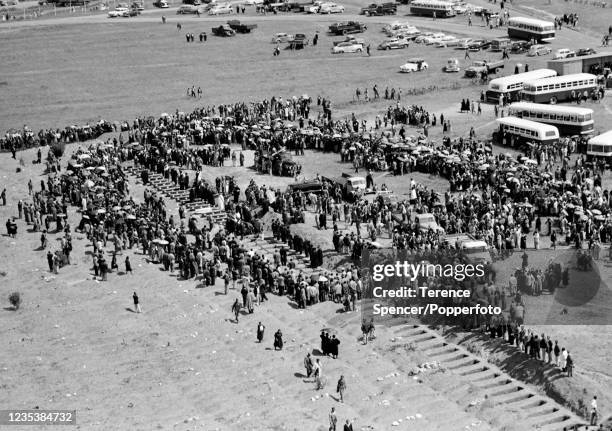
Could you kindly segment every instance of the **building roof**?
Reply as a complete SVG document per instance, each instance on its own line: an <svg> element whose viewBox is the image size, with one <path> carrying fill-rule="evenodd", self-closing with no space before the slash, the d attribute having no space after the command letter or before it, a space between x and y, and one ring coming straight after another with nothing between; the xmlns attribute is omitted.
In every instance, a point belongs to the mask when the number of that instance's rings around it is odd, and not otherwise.
<svg viewBox="0 0 612 431"><path fill-rule="evenodd" d="M602 52L583 56L579 56L567 58L553 60L549 60L548 63L550 64L571 63L585 60L594 59L598 59L608 57L612 58L612 54L611 50L606 52Z"/></svg>

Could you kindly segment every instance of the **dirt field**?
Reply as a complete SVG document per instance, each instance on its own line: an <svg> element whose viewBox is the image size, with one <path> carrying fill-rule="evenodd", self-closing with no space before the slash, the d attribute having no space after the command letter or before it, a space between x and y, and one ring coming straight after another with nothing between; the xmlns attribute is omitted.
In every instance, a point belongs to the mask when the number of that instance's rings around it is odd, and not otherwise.
<svg viewBox="0 0 612 431"><path fill-rule="evenodd" d="M20 220L18 238L0 237L0 305L0 337L6 352L0 355L1 404L10 408L77 409L78 430L328 430L328 411L335 405L340 423L350 417L356 430L389 430L398 419L398 430L524 430L525 413L494 405L478 408L468 407L472 388L453 373L412 379L407 373L425 359L419 352L398 350L397 328L377 328L377 341L364 347L360 342L359 313L341 313L339 304L327 303L299 311L284 298L273 297L237 324L230 321L230 307L238 292L225 296L221 285L202 289L194 282L180 281L146 261L137 251L129 251L135 275L111 274L104 284L92 279L90 245L76 233L72 264L55 276L48 272L44 251L38 250L39 234L28 233ZM374 50L383 37L381 26L400 17L368 18L369 29L364 36L372 46L372 56L330 54L333 39L324 33L330 22L356 17L357 2L348 3L346 16L255 15L252 7L240 19L260 25L253 34L226 39L210 36L212 26L226 20L175 16L173 10L165 11L169 23L161 25L161 11L151 10L137 18L111 20L102 15L0 24L2 75L0 79L0 130L67 126L105 119L115 121L214 104L307 94L331 97L336 118L354 113L369 120L388 106L385 102L355 103L351 99L356 87L418 89L435 85L438 89L403 99L451 119L454 134L465 134L473 125L481 136L490 134L494 118L491 107L485 105L482 117L457 112L461 98L476 99L483 88L460 76L441 72L448 57L458 57L464 67L463 52L411 45L408 49L388 52ZM612 326L539 326L571 348L577 368L575 381L558 390L574 400L598 394L604 416L610 413L612 375L607 368L612 339ZM0 208L0 221L17 215L17 200L27 195L27 180L37 183L44 178L32 151L21 154L26 166L16 174L17 162L0 153L0 188L7 188L8 205ZM323 391L315 392L313 383L304 378L303 356L318 347L320 328L335 327L342 342L339 360L322 358L327 384ZM477 19L469 30L464 16L447 21L405 17L421 29L437 29L459 35L498 36L504 31L486 29ZM275 32L303 32L312 37L317 30L320 35L318 46L273 57L271 38ZM349 171L336 154L309 153L300 160L306 177ZM510 374L518 370L533 391L544 394L548 384L529 366L519 366L501 354L490 359ZM252 170L207 167L205 175L234 174L242 185L251 180L283 188L290 180L256 175ZM598 37L563 29L552 48L598 46ZM428 72L403 75L396 72L407 57L423 56L431 67ZM528 62L532 70L545 65L546 58L510 57L503 74L513 73L515 64ZM595 108L597 130L609 128L610 108L606 99ZM408 177L380 176L376 179L403 195ZM346 376L348 389L346 403L336 402L335 383L340 375ZM442 179L415 174L414 178L444 192L448 184ZM8 308L7 295L16 290L22 293L23 305L16 313ZM281 353L272 349L272 335L280 327L287 345ZM186 44L184 33L209 32L208 42ZM536 7L561 14L574 3L558 2ZM140 315L130 312L132 291L138 291L144 312ZM191 85L203 86L204 98L195 101L184 94ZM267 327L263 345L256 344L255 329L259 320ZM474 349L491 352L490 344L468 339ZM610 265L601 263L603 280L610 280ZM143 187L131 184L135 199L142 199ZM556 254L546 251L537 257L545 263ZM598 17L591 22L599 32L605 20ZM471 54L472 58L493 58L499 54ZM506 264L518 267L518 255ZM71 211L70 222L74 225L77 216Z"/></svg>

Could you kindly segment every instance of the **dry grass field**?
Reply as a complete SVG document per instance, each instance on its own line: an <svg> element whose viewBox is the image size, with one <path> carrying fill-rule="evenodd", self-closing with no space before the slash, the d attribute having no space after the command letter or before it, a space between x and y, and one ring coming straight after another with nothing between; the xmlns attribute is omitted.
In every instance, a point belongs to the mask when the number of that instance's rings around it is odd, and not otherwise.
<svg viewBox="0 0 612 431"><path fill-rule="evenodd" d="M341 422L350 417L356 430L389 430L397 419L414 416L393 429L412 430L524 430L525 413L494 405L470 408L470 389L454 374L423 376L419 382L406 374L424 359L417 351L397 352L397 328L378 328L375 344L360 345L359 313L340 313L338 304L328 303L298 311L284 298L274 297L236 324L231 321L230 307L238 291L225 296L221 285L201 289L195 281L181 281L148 262L136 251L129 251L135 275L110 274L108 283L92 280L90 246L80 234L74 234L73 263L54 276L48 272L44 251L37 250L40 241L20 220L18 238L0 237L0 340L5 348L0 355L0 405L11 408L77 409L78 430L328 430L328 411L335 405ZM54 128L106 119L116 121L180 110L189 111L198 106L305 94L331 98L337 119L354 113L371 121L388 103L353 103L352 96L356 87L387 86L405 90L434 86L439 89L403 99L451 119L455 135L465 133L473 125L482 136L492 131L493 109L485 105L482 117L457 113L461 98L476 99L482 89L461 76L441 72L448 57L458 57L465 66L462 52L412 45L408 49L382 52L374 49L383 38L382 26L401 17L369 18L365 37L372 46L371 58L357 54L331 55L332 40L325 32L330 22L350 18L364 4L347 3L347 16L256 15L251 7L241 19L259 24L254 34L225 39L211 36L211 27L226 20L177 16L172 10L165 11L169 23L161 25L161 10L149 10L138 18L111 20L102 15L1 24L0 131L24 126ZM612 343L612 326L538 326L571 347L577 366L576 379L559 390L573 400L599 394L604 415L612 411L608 359ZM0 221L17 214L17 200L27 195L27 180L38 184L43 177L41 167L29 164L35 155L30 151L21 154L27 165L16 174L17 161L0 154L0 188L7 188L8 205L0 208ZM319 345L319 330L326 327L335 327L342 342L340 360L322 359L328 385L318 393L303 374L302 357ZM405 17L421 29L440 29L454 34L492 37L504 34L502 30L487 30L477 19L470 29L462 16L448 21ZM305 33L311 37L319 31L319 46L272 57L274 32ZM348 170L335 154L309 153L300 160L306 177ZM205 175L235 174L242 186L252 179L283 188L289 180L255 175L251 170L207 167ZM598 46L595 35L563 30L553 48ZM424 57L431 67L428 72L405 75L396 72L407 57ZM512 74L515 64L528 62L532 70L545 65L546 58L511 57L503 73ZM594 106L598 130L609 129L610 109L605 102ZM383 175L376 179L403 195L408 178ZM335 401L335 382L342 373L349 384L345 404ZM23 305L17 313L8 309L7 295L16 289L23 295ZM272 334L281 328L287 345L281 353L272 350ZM444 191L448 185L441 179L415 174L415 179ZM140 316L129 311L132 291L138 291L144 312ZM209 32L208 42L185 43L184 33ZM560 14L573 3L557 2L550 5L530 5ZM546 387L534 374L525 376L533 390L543 395ZM203 87L204 97L195 101L184 94L191 85ZM267 326L263 345L256 344L255 331L258 320ZM143 186L131 183L134 199L143 199ZM603 281L611 278L609 265L600 266ZM557 255L547 251L537 257L545 262ZM493 58L501 54L472 54L472 58ZM508 362L502 368L511 374L513 363ZM518 255L506 265L518 267ZM78 216L71 211L69 220L74 225Z"/></svg>

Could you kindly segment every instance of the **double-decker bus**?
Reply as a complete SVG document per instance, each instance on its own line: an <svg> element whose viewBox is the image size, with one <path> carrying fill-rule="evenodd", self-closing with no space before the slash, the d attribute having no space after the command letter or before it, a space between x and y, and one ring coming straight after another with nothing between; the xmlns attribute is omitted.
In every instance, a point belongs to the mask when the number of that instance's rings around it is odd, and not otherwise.
<svg viewBox="0 0 612 431"><path fill-rule="evenodd" d="M611 130L594 137L593 137L588 141L587 146L587 158L591 159L596 158L604 158L610 161L612 157L612 130Z"/></svg>
<svg viewBox="0 0 612 431"><path fill-rule="evenodd" d="M593 132L594 124L592 109L569 106L549 105L526 102L518 102L510 105L508 110L509 115L524 119L552 125L558 128L560 134L568 136L589 134Z"/></svg>
<svg viewBox="0 0 612 431"><path fill-rule="evenodd" d="M534 40L539 43L552 41L555 37L555 28L553 22L545 21L532 18L520 17L516 17L508 19L508 37L526 40Z"/></svg>
<svg viewBox="0 0 612 431"><path fill-rule="evenodd" d="M522 100L538 103L549 103L553 104L565 101L572 101L588 97L598 88L597 76L584 73L578 73L525 82L521 94Z"/></svg>
<svg viewBox="0 0 612 431"><path fill-rule="evenodd" d="M516 100L523 87L524 82L557 76L557 72L550 69L538 69L532 71L496 78L490 81L486 93L486 98L488 102L499 103L499 95L504 95L504 100L507 101Z"/></svg>
<svg viewBox="0 0 612 431"><path fill-rule="evenodd" d="M410 10L411 14L416 15L435 16L439 18L444 18L451 17L456 15L452 2L437 0L417 0L410 3Z"/></svg>
<svg viewBox="0 0 612 431"><path fill-rule="evenodd" d="M510 116L497 119L499 127L497 134L497 140L501 143L513 147L518 147L526 145L539 143L544 144L556 144L559 139L559 134L558 129L554 126Z"/></svg>

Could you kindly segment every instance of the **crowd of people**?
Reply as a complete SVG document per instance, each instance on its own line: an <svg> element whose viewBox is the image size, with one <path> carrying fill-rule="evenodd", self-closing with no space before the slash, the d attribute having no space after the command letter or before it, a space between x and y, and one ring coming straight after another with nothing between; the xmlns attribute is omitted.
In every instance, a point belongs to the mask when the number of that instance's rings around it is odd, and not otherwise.
<svg viewBox="0 0 612 431"><path fill-rule="evenodd" d="M515 249L526 250L529 236L538 249L540 236L550 236L552 247L559 243L595 248L612 238L612 224L608 219L611 191L602 189L603 164L590 165L580 156L570 159L578 144L569 138L556 147L534 144L524 156L492 153L490 145L473 137L451 139L448 135L438 144L427 140L427 127L442 124L448 132L451 122L416 105L392 105L374 127L402 124L398 134L386 131L376 136L357 120L332 121L330 100L317 98L318 118L309 120L312 101L307 95L286 100L275 98L255 103L200 108L191 113L164 114L157 119L145 118L120 124L121 135L75 151L64 169L52 150L47 155L48 180L41 182L40 191L29 185L31 198L19 202L19 215L41 235L41 250L50 247L45 235L53 229L63 235L56 251L48 250L49 271L56 273L71 260L72 241L68 207L73 206L82 217L73 230L84 233L91 244L93 276L104 282L119 266L119 258L126 250L139 247L151 262L186 279L196 279L201 287L212 286L222 278L228 295L231 288L242 295L231 306L237 322L243 309L250 315L272 294L289 297L299 310L327 300L341 304L345 312L354 312L364 291L358 266L351 264L332 270L323 269L324 248L307 237L292 233L291 224L304 222L312 211L318 228L326 230L329 216L333 249L358 261L364 248L375 248L375 241L384 236L413 262L425 260L441 262L459 257L445 236L462 233L483 240L501 256ZM348 197L338 184L317 177L318 189L309 193L293 187L284 192L259 185L253 180L243 192L231 176L219 176L213 185L203 178L204 166L244 165L243 150L254 149L262 156L288 150L302 154L305 148L339 152L341 161L366 170L367 186L374 194ZM463 322L466 326L490 329L492 337L502 337L536 359L555 364L571 375L574 361L568 353L519 325L525 309L520 294L534 294L563 282L564 271L518 273L516 285L531 287L498 286L490 266L484 279L460 282L473 291L470 300L502 307L508 319ZM203 199L213 205L221 195L228 220L224 226L198 219L181 208L178 220L168 212L164 198L148 188L139 204L132 199L123 166L130 161L141 170L143 184L148 186L150 172L160 173L183 190L189 190L189 200ZM406 199L395 199L385 185L378 186L373 179L374 170L387 170L397 175L418 171L447 178L451 188L443 195L410 179ZM26 129L2 141L12 149L86 139L109 130L106 122L94 127L35 135ZM245 234L262 232L261 217L273 209L279 217L271 223L273 238L285 244L269 259L241 245ZM339 339L322 333L321 353L337 358ZM438 227L416 224L413 215L431 213ZM434 287L442 281L434 278L416 281ZM125 274L132 274L132 265L127 255L124 259ZM282 332L275 335L275 348L282 349ZM300 270L303 257L315 271ZM408 137L407 126L424 132ZM140 303L135 292L134 307L140 312ZM230 144L239 144L242 150L232 150Z"/></svg>

